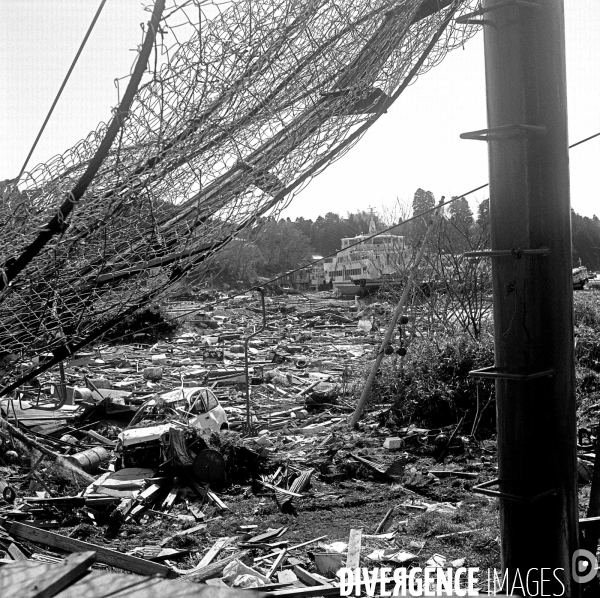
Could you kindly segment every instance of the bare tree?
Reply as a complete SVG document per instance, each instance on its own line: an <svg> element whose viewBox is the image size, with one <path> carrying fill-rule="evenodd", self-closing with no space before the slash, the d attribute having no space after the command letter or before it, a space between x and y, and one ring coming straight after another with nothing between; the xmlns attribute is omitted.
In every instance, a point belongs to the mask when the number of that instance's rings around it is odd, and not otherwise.
<svg viewBox="0 0 600 598"><path fill-rule="evenodd" d="M459 197L441 220L435 237L432 241L426 260L426 270L431 276L421 286L422 299L427 305L431 318L447 327L451 327L457 325L475 339L479 338L483 327L491 312L491 268L488 260L466 258L464 254L472 251L483 250L489 247L489 223L482 218L475 222L465 199Z"/></svg>

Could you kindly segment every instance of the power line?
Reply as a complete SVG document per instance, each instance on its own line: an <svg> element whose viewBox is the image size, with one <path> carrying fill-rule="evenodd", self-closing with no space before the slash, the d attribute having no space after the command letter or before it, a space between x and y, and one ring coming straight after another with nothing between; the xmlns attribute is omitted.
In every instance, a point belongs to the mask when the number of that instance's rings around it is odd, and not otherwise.
<svg viewBox="0 0 600 598"><path fill-rule="evenodd" d="M391 231L416 219L421 218L438 209L446 206L457 200L465 197L483 189L489 186L489 183L485 183L462 194L455 196L451 199L437 205L397 224L371 235L365 236L359 241L343 248L344 251L350 248L361 244L377 236ZM184 312L171 319L175 320L221 304L230 300L236 297L244 295L256 287L256 286L249 288L222 299L206 304L199 308ZM332 253L273 278L259 286L265 286L273 283L294 273L314 265L336 255L343 250L339 249ZM600 136L600 131L569 146L570 149L586 142ZM114 340L120 340L128 336L152 329L152 325L123 335Z"/></svg>
<svg viewBox="0 0 600 598"><path fill-rule="evenodd" d="M101 2L82 42L81 43L68 71L56 96L38 134L20 171L14 182L16 185L23 174L28 163L41 137L59 99L81 54L107 0L101 0Z"/></svg>
<svg viewBox="0 0 600 598"><path fill-rule="evenodd" d="M585 142L597 137L600 136L600 132L597 133L579 141L569 146L569 149L577 146L584 143Z"/></svg>

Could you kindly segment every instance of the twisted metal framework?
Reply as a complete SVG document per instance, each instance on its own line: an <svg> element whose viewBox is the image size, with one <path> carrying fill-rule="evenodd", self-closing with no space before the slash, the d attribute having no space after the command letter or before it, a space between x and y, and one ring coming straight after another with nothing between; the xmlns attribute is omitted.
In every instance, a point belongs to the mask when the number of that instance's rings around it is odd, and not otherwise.
<svg viewBox="0 0 600 598"><path fill-rule="evenodd" d="M474 33L474 28L454 25L457 14L473 10L477 0L234 0L175 0L163 9L164 0L158 0L136 66L138 78L145 70L138 92L134 69L127 91L110 124L102 124L75 147L26 173L20 180L3 183L0 216L0 396L83 347L126 316L155 299L262 216L282 207L315 175L346 152L418 75L427 71ZM52 354L44 365L28 365L31 355Z"/></svg>

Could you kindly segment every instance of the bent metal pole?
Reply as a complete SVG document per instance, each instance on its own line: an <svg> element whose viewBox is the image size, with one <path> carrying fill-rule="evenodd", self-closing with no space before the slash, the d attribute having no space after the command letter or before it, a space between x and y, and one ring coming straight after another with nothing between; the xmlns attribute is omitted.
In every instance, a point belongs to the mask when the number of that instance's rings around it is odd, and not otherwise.
<svg viewBox="0 0 600 598"><path fill-rule="evenodd" d="M349 427L355 427L363 411L376 375L381 363L385 350L392 338L399 318L403 311L419 265L426 251L428 241L430 234L438 220L438 215L441 209L438 207L432 215L425 233L422 244L412 267L406 284L399 302L396 307L389 325L383 339L355 410L349 421ZM439 203L443 203L444 197L442 197Z"/></svg>
<svg viewBox="0 0 600 598"><path fill-rule="evenodd" d="M490 193L491 250L527 250L548 247L548 255L525 255L515 251L512 257L492 257L495 364L499 464L496 488L491 492L499 501L504 593L537 596L543 583L545 595L579 596L578 571L571 571L571 560L578 547L578 515L576 477L576 416L573 328L573 305L564 18L563 0L523 1L485 0L479 14L484 33L488 128L461 135L466 138L488 141Z"/></svg>

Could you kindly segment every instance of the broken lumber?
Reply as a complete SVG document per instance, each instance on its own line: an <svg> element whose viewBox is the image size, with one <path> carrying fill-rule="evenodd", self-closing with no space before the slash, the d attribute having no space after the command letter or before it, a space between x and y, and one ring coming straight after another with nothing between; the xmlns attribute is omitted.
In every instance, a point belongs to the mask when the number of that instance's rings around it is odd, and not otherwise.
<svg viewBox="0 0 600 598"><path fill-rule="evenodd" d="M362 529L351 529L350 531L346 563L346 567L353 569L358 569L360 560L362 536Z"/></svg>
<svg viewBox="0 0 600 598"><path fill-rule="evenodd" d="M283 562L286 556L287 552L286 548L282 548L280 551L273 564L270 568L265 576L269 581Z"/></svg>
<svg viewBox="0 0 600 598"><path fill-rule="evenodd" d="M197 565L191 569L187 570L180 569L176 567L172 567L173 571L181 575L187 575L196 572L209 565L221 550L228 544L235 539L234 535L229 537L220 537L208 551Z"/></svg>
<svg viewBox="0 0 600 598"><path fill-rule="evenodd" d="M310 586L322 586L323 584L322 580L318 578L308 571L302 567L298 565L294 565L293 570L299 579L304 583Z"/></svg>
<svg viewBox="0 0 600 598"><path fill-rule="evenodd" d="M180 578L182 581L199 582L216 577L221 574L225 567L234 560L239 560L248 555L250 551L246 550L234 554L192 572L185 575Z"/></svg>
<svg viewBox="0 0 600 598"><path fill-rule="evenodd" d="M143 559L131 556L90 543L68 537L52 532L27 525L22 523L5 521L3 526L13 538L26 540L70 552L84 552L91 551L95 552L97 562L102 563L121 569L144 575L157 575L161 577L166 577L170 571L169 567Z"/></svg>
<svg viewBox="0 0 600 598"><path fill-rule="evenodd" d="M394 506L392 506L387 512L377 527L375 531L375 534L377 534L384 531L387 523L391 516L394 510Z"/></svg>
<svg viewBox="0 0 600 598"><path fill-rule="evenodd" d="M218 539L215 543L204 556L199 563L197 567L199 569L208 566L214 559L221 550L228 544L235 539L234 535L229 537L222 537Z"/></svg>

